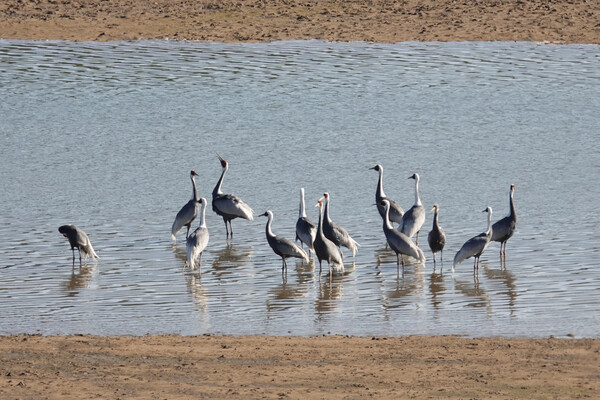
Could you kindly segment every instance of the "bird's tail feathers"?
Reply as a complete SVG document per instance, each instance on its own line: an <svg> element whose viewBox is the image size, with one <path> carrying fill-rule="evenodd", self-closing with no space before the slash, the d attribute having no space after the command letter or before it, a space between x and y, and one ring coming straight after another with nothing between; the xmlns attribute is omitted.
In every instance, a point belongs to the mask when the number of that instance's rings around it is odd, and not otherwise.
<svg viewBox="0 0 600 400"><path fill-rule="evenodd" d="M172 241L175 241L176 243L176 237L174 233L172 233L171 236Z"/></svg>
<svg viewBox="0 0 600 400"><path fill-rule="evenodd" d="M85 250L86 255L88 255L93 259L98 259L100 258L94 250L90 242L86 247Z"/></svg>

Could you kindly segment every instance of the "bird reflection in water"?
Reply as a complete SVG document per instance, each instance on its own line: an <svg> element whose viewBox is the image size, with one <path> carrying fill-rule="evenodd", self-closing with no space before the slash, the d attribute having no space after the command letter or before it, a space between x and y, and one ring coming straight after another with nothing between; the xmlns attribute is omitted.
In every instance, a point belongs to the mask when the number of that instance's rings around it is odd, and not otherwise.
<svg viewBox="0 0 600 400"><path fill-rule="evenodd" d="M205 312L208 310L208 295L205 289L202 284L201 279L201 275L197 273L185 273L184 277L188 290L191 295L195 305L197 306L199 310L207 315L209 314Z"/></svg>
<svg viewBox="0 0 600 400"><path fill-rule="evenodd" d="M499 292L499 294L506 294L508 297L508 306L510 310L510 314L514 316L517 296L518 296L516 284L516 277L511 272L506 269L506 263L502 261L500 269L491 269L486 263L483 268L484 275L488 280L493 281L498 281L502 283L506 288L506 292Z"/></svg>
<svg viewBox="0 0 600 400"><path fill-rule="evenodd" d="M431 297L431 301L434 308L438 309L442 302L438 297L446 291L446 288L444 284L444 279L442 273L436 273L434 269L429 278L429 289Z"/></svg>
<svg viewBox="0 0 600 400"><path fill-rule="evenodd" d="M231 270L244 266L246 266L250 264L252 254L254 250L252 246L248 247L241 247L238 245L234 246L232 242L227 242L226 246L220 250L216 251L214 254L214 259L212 265L216 275L221 276L229 274L232 272Z"/></svg>
<svg viewBox="0 0 600 400"><path fill-rule="evenodd" d="M419 295L414 295L415 292L423 291L425 286L425 275L424 266L421 264L417 264L413 268L402 271L402 275L397 275L392 289L386 291L386 293L383 305L385 310L404 307L412 303L412 298Z"/></svg>
<svg viewBox="0 0 600 400"><path fill-rule="evenodd" d="M315 301L315 309L318 315L323 315L337 308L338 302L342 295L343 283L345 279L345 276L340 274L334 274L332 277L330 274L330 279L323 280L319 285L319 290L318 297Z"/></svg>
<svg viewBox="0 0 600 400"><path fill-rule="evenodd" d="M485 288L481 288L480 285L479 277L476 273L472 282L465 280L460 280L453 278L455 289L459 292L463 294L468 298L473 299L473 301L465 303L468 307L485 307L488 314L491 314L491 298L489 292ZM487 268L488 262L482 262L480 266Z"/></svg>
<svg viewBox="0 0 600 400"><path fill-rule="evenodd" d="M88 288L91 280L94 267L84 264L81 268L72 270L71 275L68 281L66 281L63 287L68 297L73 297L79 294L79 289L84 289Z"/></svg>

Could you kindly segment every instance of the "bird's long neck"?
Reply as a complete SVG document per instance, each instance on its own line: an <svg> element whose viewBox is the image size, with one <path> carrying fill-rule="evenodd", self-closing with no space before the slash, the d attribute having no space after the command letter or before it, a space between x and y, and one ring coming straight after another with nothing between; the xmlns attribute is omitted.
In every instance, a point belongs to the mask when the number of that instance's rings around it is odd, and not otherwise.
<svg viewBox="0 0 600 400"><path fill-rule="evenodd" d="M222 168L222 173L214 189L213 190L213 196L217 195L218 194L222 194L221 187L224 177L228 169L228 167L226 166Z"/></svg>
<svg viewBox="0 0 600 400"><path fill-rule="evenodd" d="M389 202L385 207L385 215L383 220L384 228L391 229L389 230L393 229L393 227L389 218L390 208Z"/></svg>
<svg viewBox="0 0 600 400"><path fill-rule="evenodd" d="M376 201L378 201L383 198L385 197L385 195L383 189L383 169L381 166L379 169L379 179L377 189L376 197Z"/></svg>
<svg viewBox="0 0 600 400"><path fill-rule="evenodd" d="M439 229L438 220L438 211L437 208L434 212L433 225L433 229Z"/></svg>
<svg viewBox="0 0 600 400"><path fill-rule="evenodd" d="M275 236L272 231L271 228L273 216L272 213L268 213L268 218L265 230L266 231L266 235L269 236L273 237Z"/></svg>
<svg viewBox="0 0 600 400"><path fill-rule="evenodd" d="M514 192L511 190L509 198L510 210L510 217L514 220L516 221L517 217L516 210L514 203L513 194Z"/></svg>
<svg viewBox="0 0 600 400"><path fill-rule="evenodd" d="M492 210L488 211L488 228L487 226L486 234L487 236L491 236L492 232L492 211L490 211Z"/></svg>
<svg viewBox="0 0 600 400"><path fill-rule="evenodd" d="M327 197L325 202L324 209L324 217L328 222L332 222L331 221L329 214L329 201L330 201L329 197Z"/></svg>
<svg viewBox="0 0 600 400"><path fill-rule="evenodd" d="M419 194L419 177L416 177L415 180L415 205L422 205L421 200Z"/></svg>
<svg viewBox="0 0 600 400"><path fill-rule="evenodd" d="M191 179L193 187L193 194L192 199L197 202L199 201L199 197L195 180L195 176L193 175L191 175Z"/></svg>
<svg viewBox="0 0 600 400"><path fill-rule="evenodd" d="M299 209L299 218L306 218L305 204L304 191L305 190L301 189L301 195Z"/></svg>
<svg viewBox="0 0 600 400"><path fill-rule="evenodd" d="M206 228L205 216L206 202L207 201L202 201L201 205L200 216L200 220L199 227L204 228Z"/></svg>
<svg viewBox="0 0 600 400"><path fill-rule="evenodd" d="M324 235L323 234L322 223L322 217L323 211L321 207L319 207L319 215L317 231L320 236Z"/></svg>

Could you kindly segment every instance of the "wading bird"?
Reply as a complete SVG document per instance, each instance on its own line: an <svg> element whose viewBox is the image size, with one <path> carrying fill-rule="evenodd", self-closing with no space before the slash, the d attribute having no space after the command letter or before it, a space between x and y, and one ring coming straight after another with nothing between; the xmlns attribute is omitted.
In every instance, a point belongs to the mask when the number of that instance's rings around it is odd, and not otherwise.
<svg viewBox="0 0 600 400"><path fill-rule="evenodd" d="M438 221L439 207L436 203L430 211L434 211L433 226L431 230L428 235L428 240L429 246L433 254L434 268L436 263L435 254L439 251L442 264L443 262L443 249L445 245L446 241L446 236L444 230L440 227Z"/></svg>
<svg viewBox="0 0 600 400"><path fill-rule="evenodd" d="M320 199L315 206L319 208L319 218L317 228L317 233L313 244L314 246L315 253L319 262L320 270L321 273L321 266L323 260L327 261L330 275L334 269L338 272L343 272L344 270L343 260L339 248L323 234L323 203Z"/></svg>
<svg viewBox="0 0 600 400"><path fill-rule="evenodd" d="M416 173L411 176L407 179L415 179L415 203L409 210L404 213L402 220L398 228L404 234L411 238L416 234L416 239L415 243L418 244L418 238L419 232L425 220L425 210L419 195L419 182L420 178L418 174Z"/></svg>
<svg viewBox="0 0 600 400"><path fill-rule="evenodd" d="M207 201L205 198L200 198L199 202L201 207L200 212L200 218L199 227L194 230L188 237L186 242L187 256L187 262L191 269L194 269L201 266L201 262L202 254L206 247L209 241L209 232L206 226L205 217L205 213Z"/></svg>
<svg viewBox="0 0 600 400"><path fill-rule="evenodd" d="M221 190L221 186L225 175L228 169L228 162L217 154L222 166L222 173L212 193L212 207L213 211L222 217L225 224L227 237L233 237L233 231L231 223L232 220L239 217L247 220L252 221L254 217L252 208L245 203L242 199L232 194L224 194ZM229 230L227 224L229 221Z"/></svg>
<svg viewBox="0 0 600 400"><path fill-rule="evenodd" d="M191 170L190 174L190 178L192 182L193 188L192 198L185 204L177 214L172 226L171 235L172 240L176 241L176 234L184 225L187 228L186 233L186 239L189 235L189 232L191 224L198 214L199 204L198 205L199 198L196 185L195 178L196 176L200 176L194 171L196 170Z"/></svg>
<svg viewBox="0 0 600 400"><path fill-rule="evenodd" d="M314 240L316 236L316 227L314 223L308 219L306 214L305 207L304 188L300 188L300 193L299 216L296 225L296 241L300 240L301 244L306 244L308 248L308 254L310 258L311 251L314 251L313 244Z"/></svg>
<svg viewBox="0 0 600 400"><path fill-rule="evenodd" d="M506 256L506 243L513 235L515 231L517 222L517 216L513 198L515 185L511 183L509 198L510 214L507 216L501 219L492 225L492 236L491 241L500 242L500 256Z"/></svg>
<svg viewBox="0 0 600 400"><path fill-rule="evenodd" d="M474 267L474 272L478 270L479 266L479 259L482 253L484 252L488 245L492 236L492 226L491 222L492 210L491 206L482 211L488 213L488 226L486 231L468 240L455 255L452 267L452 273L455 269L455 266L464 260L475 256Z"/></svg>
<svg viewBox="0 0 600 400"><path fill-rule="evenodd" d="M343 227L332 221L329 215L330 201L330 195L326 192L321 200L324 198L326 200L324 209L323 230L324 235L338 247L343 262L343 254L341 250L341 246L348 248L352 252L352 256L355 257L359 245L348 233Z"/></svg>
<svg viewBox="0 0 600 400"><path fill-rule="evenodd" d="M276 236L271 229L273 217L272 210L268 210L260 216L267 216L268 218L265 229L267 241L274 252L282 258L282 272L287 269L287 264L286 259L290 257L300 258L309 263L309 258L306 252L296 244L289 240L280 236Z"/></svg>
<svg viewBox="0 0 600 400"><path fill-rule="evenodd" d="M384 218L385 210L381 202L383 199L387 199L390 204L390 209L389 218L391 222L401 223L404 212L401 206L392 200L387 198L383 190L383 167L378 164L373 167L369 168L379 172L379 178L377 187L375 195L375 199L377 206L379 212L382 218Z"/></svg>
<svg viewBox="0 0 600 400"><path fill-rule="evenodd" d="M404 269L404 260L403 255L410 256L418 260L420 264L425 264L426 259L422 250L416 246L414 242L409 237L393 227L389 218L390 203L388 199L383 199L381 205L385 211L383 222L383 230L390 248L397 254L397 266L399 267L401 264Z"/></svg>
<svg viewBox="0 0 600 400"><path fill-rule="evenodd" d="M87 261L87 257L89 256L93 259L99 258L95 252L93 248L90 240L86 233L82 230L74 225L69 224L58 227L58 231L69 240L70 245L73 252L73 267L75 263L75 248L79 253L80 268L82 265L82 259L81 254L83 251L84 257L84 261Z"/></svg>

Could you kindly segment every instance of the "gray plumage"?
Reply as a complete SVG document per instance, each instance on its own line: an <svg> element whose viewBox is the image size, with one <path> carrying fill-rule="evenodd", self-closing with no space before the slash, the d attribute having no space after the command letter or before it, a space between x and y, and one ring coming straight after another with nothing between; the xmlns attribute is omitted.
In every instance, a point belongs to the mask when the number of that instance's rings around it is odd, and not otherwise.
<svg viewBox="0 0 600 400"><path fill-rule="evenodd" d="M192 198L183 206L177 214L172 226L171 235L172 240L176 241L176 234L184 225L187 228L186 233L186 239L189 235L191 224L198 214L199 204L198 205L199 198L196 185L195 178L198 174L192 169L190 173L190 178L192 182L193 188Z"/></svg>
<svg viewBox="0 0 600 400"><path fill-rule="evenodd" d="M491 222L492 210L491 206L482 211L488 213L488 226L486 231L468 240L455 255L452 267L452 273L455 269L455 266L464 260L475 256L474 267L474 271L478 270L480 257L487 247L492 237L492 226Z"/></svg>
<svg viewBox="0 0 600 400"><path fill-rule="evenodd" d="M375 199L378 211L383 219L385 215L385 210L381 203L383 199L387 199L390 204L390 209L389 218L391 222L401 223L404 212L403 208L395 202L386 196L383 190L383 168L379 163L373 167L369 169L371 169L379 172L379 178L377 187L375 195Z"/></svg>
<svg viewBox="0 0 600 400"><path fill-rule="evenodd" d="M516 229L517 220L517 216L513 197L515 186L513 183L510 187L509 201L510 211L509 215L501 219L492 225L492 236L491 241L500 242L500 253L501 257L506 255L506 243L513 235Z"/></svg>
<svg viewBox="0 0 600 400"><path fill-rule="evenodd" d="M424 264L426 260L423 252L409 237L393 227L389 218L390 203L387 199L383 199L381 203L385 211L383 222L383 230L390 248L397 254L397 265L400 266L400 263L404 268L404 263L403 254L417 259L422 264Z"/></svg>
<svg viewBox="0 0 600 400"><path fill-rule="evenodd" d="M420 179L419 175L416 173L407 179L415 179L415 204L407 211L404 214L398 228L404 234L411 238L416 234L416 242L418 245L418 234L425 221L425 210L419 195L419 183Z"/></svg>
<svg viewBox="0 0 600 400"><path fill-rule="evenodd" d="M310 260L306 252L296 244L289 240L280 236L273 234L271 227L272 225L273 215L272 211L268 210L260 216L267 216L268 218L265 229L267 241L274 252L282 258L282 270L287 269L286 259L291 257L300 258L307 262Z"/></svg>
<svg viewBox="0 0 600 400"><path fill-rule="evenodd" d="M217 154L222 166L222 173L212 193L212 207L213 211L222 217L225 224L227 237L233 236L233 231L231 223L232 220L239 217L247 220L252 221L254 217L252 208L248 205L240 198L232 194L226 194L221 191L221 186L225 175L228 169L228 162ZM227 225L229 222L229 230Z"/></svg>
<svg viewBox="0 0 600 400"><path fill-rule="evenodd" d="M200 208L200 216L199 227L192 232L188 237L186 241L187 258L187 262L190 268L194 269L201 266L201 259L203 251L205 250L209 241L209 232L206 226L205 217L205 212L207 201L204 197L199 200Z"/></svg>
<svg viewBox="0 0 600 400"><path fill-rule="evenodd" d="M428 243L433 255L434 267L436 263L435 254L440 251L440 257L443 264L443 249L446 243L446 236L444 230L439 226L438 219L439 211L439 207L436 203L431 210L434 211L433 225L431 230L428 235Z"/></svg>
<svg viewBox="0 0 600 400"><path fill-rule="evenodd" d="M321 272L322 261L325 260L328 264L330 275L334 269L338 272L343 272L344 270L343 260L339 248L323 234L323 216L322 218L323 210L323 203L320 199L315 206L319 208L319 218L317 228L317 233L313 244L314 246L315 253L319 262L320 270Z"/></svg>
<svg viewBox="0 0 600 400"><path fill-rule="evenodd" d="M95 252L93 248L90 240L87 234L82 230L74 225L68 224L68 225L59 226L58 230L62 235L68 239L73 253L73 267L75 262L75 249L78 249L79 255L80 267L82 264L82 259L81 254L84 253L84 261L87 261L87 257L89 256L93 259L99 258Z"/></svg>
<svg viewBox="0 0 600 400"><path fill-rule="evenodd" d="M349 234L343 227L332 221L329 214L330 202L330 196L328 193L324 193L324 197L326 201L324 207L323 230L324 235L337 246L340 248L340 254L343 261L343 255L341 250L341 246L348 248L352 252L352 256L355 257L359 245Z"/></svg>
<svg viewBox="0 0 600 400"><path fill-rule="evenodd" d="M301 244L306 244L309 250L308 254L310 258L311 251L314 251L313 243L316 236L316 227L314 223L308 219L306 214L305 207L304 188L300 188L300 193L299 216L296 225L296 241L300 240Z"/></svg>

